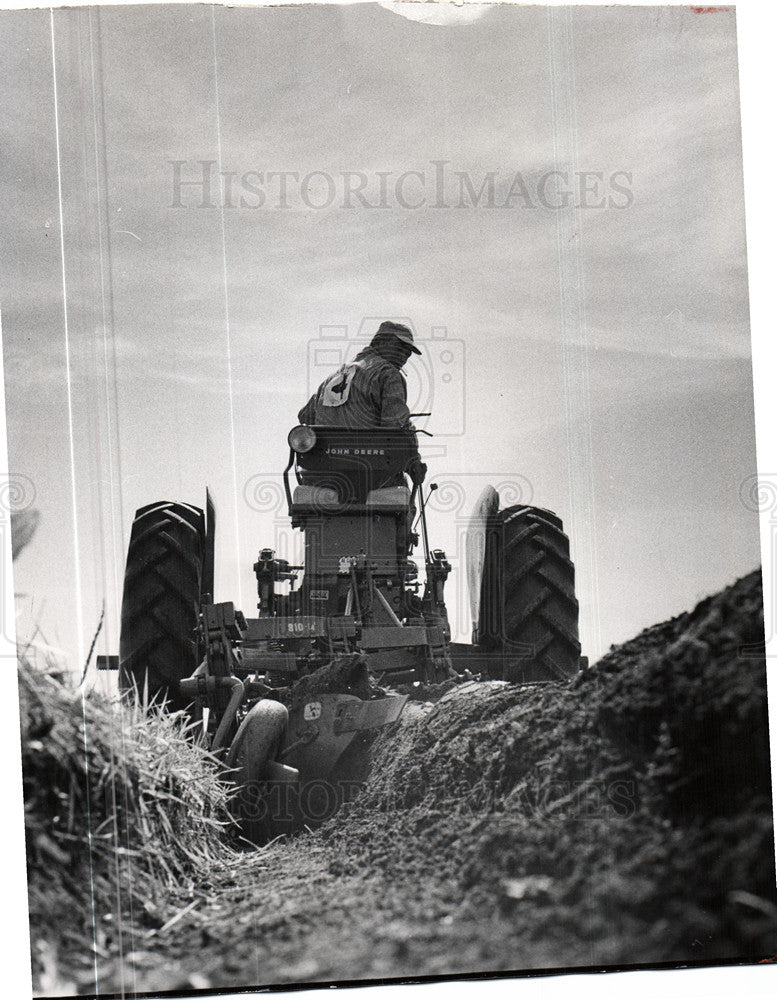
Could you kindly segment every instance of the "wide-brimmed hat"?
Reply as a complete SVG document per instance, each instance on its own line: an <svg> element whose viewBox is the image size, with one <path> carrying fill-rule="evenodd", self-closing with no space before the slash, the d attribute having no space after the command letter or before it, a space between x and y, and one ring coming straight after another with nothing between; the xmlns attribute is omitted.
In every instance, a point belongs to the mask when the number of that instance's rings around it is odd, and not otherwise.
<svg viewBox="0 0 777 1000"><path fill-rule="evenodd" d="M421 351L414 343L414 339L412 331L407 326L391 321L383 321L379 327L376 336L387 334L391 334L408 346L413 353L421 355Z"/></svg>

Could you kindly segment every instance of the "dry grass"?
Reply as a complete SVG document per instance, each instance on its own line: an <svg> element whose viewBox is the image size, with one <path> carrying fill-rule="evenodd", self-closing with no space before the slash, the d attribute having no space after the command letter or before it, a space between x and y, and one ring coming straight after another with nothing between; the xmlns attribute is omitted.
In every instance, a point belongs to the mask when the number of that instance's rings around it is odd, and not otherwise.
<svg viewBox="0 0 777 1000"><path fill-rule="evenodd" d="M222 834L227 821L227 792L207 752L186 739L183 717L143 711L141 706L112 702L98 694L85 695L52 667L41 668L20 657L19 671L26 834L33 967L43 992L73 992L68 987L94 977L95 964L118 951L143 947L143 942L169 927L181 911L207 891L210 878L235 864L238 856L225 845Z"/></svg>

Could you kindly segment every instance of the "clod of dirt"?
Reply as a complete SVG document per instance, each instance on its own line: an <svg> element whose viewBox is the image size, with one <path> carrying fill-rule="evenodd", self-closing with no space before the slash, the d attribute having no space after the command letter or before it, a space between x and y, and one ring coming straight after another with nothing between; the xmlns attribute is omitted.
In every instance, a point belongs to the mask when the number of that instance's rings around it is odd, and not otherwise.
<svg viewBox="0 0 777 1000"><path fill-rule="evenodd" d="M384 692L374 685L370 677L366 661L361 654L355 653L342 656L323 666L311 674L303 677L294 684L291 693L291 707L295 707L309 700L315 694L331 693L355 695L363 700L368 700L381 696Z"/></svg>
<svg viewBox="0 0 777 1000"><path fill-rule="evenodd" d="M380 734L372 747L372 765L364 790L318 834L369 871L391 871L399 881L446 882L459 907L478 920L498 906L504 935L521 934L524 968L534 965L525 940L542 941L535 958L552 942L559 965L624 963L769 956L777 949L777 923L760 572L755 572L684 615L642 633L567 684L518 687L500 682L466 684L447 693L437 704L406 713L394 730ZM515 886L543 886L545 891L517 899Z"/></svg>

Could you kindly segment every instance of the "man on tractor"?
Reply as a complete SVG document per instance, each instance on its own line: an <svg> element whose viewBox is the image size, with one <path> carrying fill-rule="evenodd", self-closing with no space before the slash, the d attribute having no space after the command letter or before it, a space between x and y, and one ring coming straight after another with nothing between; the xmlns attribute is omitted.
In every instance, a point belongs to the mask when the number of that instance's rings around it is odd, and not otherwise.
<svg viewBox="0 0 777 1000"><path fill-rule="evenodd" d="M383 321L369 345L357 354L354 360L343 365L323 382L299 413L300 423L352 429L387 428L405 429L412 438L412 457L405 469L416 486L422 483L427 470L418 453L417 439L407 404L407 386L401 370L412 354L422 354L414 342L413 333L407 326L390 321Z"/></svg>

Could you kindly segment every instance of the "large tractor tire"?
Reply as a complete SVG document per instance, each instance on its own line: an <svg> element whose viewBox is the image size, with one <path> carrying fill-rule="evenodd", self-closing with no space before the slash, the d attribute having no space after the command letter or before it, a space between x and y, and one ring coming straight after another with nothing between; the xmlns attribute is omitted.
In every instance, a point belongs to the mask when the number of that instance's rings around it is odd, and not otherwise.
<svg viewBox="0 0 777 1000"><path fill-rule="evenodd" d="M495 676L510 681L562 680L575 674L580 666L580 644L578 638L578 603L575 597L574 567L570 557L569 542L560 519L552 512L535 507L513 506L491 516L488 527L481 590L478 642L481 646L501 654Z"/></svg>
<svg viewBox="0 0 777 1000"><path fill-rule="evenodd" d="M180 503L160 502L139 509L133 522L127 558L122 605L119 662L119 681L121 690L137 692L138 697L157 704L163 702L170 711L187 709L187 703L179 688L180 681L193 673L199 662L196 629L200 607L206 544L205 519L202 509Z"/></svg>
<svg viewBox="0 0 777 1000"><path fill-rule="evenodd" d="M259 846L281 832L287 832L296 824L296 799L294 795L299 772L278 763L277 758L288 727L289 713L285 705L265 698L254 705L241 723L229 749L225 762L236 790L230 808L239 826L243 839Z"/></svg>

